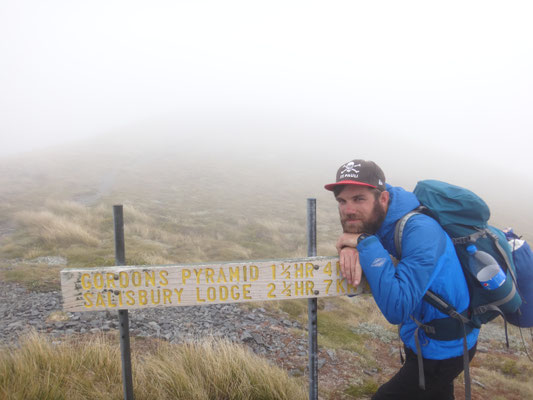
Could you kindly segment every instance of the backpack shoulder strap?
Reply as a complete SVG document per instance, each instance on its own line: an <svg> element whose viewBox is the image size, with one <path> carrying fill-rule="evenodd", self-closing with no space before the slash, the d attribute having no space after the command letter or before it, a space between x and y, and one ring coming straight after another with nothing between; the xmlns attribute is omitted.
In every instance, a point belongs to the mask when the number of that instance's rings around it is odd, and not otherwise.
<svg viewBox="0 0 533 400"><path fill-rule="evenodd" d="M401 259L402 251L402 246L403 231L408 220L414 215L419 214L423 214L424 207L419 207L406 214L400 219L396 222L395 229L394 239L395 247L398 257L398 259Z"/></svg>

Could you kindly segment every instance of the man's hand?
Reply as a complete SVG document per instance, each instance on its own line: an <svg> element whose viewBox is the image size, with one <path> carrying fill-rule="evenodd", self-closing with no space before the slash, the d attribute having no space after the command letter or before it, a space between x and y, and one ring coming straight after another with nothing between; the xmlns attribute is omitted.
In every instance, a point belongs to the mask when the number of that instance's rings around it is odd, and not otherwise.
<svg viewBox="0 0 533 400"><path fill-rule="evenodd" d="M361 266L359 262L359 256L358 252L355 248L349 247L343 247L339 252L339 256L342 275L347 279L348 283L355 287L360 283L362 274L362 270Z"/></svg>
<svg viewBox="0 0 533 400"><path fill-rule="evenodd" d="M357 241L360 235L361 234L349 233L343 233L339 238L336 245L337 250L340 256L340 252L342 248L346 247L350 247L355 249L357 245Z"/></svg>

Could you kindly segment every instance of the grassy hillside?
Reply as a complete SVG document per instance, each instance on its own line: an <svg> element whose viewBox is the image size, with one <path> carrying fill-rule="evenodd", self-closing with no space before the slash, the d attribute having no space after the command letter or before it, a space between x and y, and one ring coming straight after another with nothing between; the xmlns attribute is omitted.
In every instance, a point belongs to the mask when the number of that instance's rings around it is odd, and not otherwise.
<svg viewBox="0 0 533 400"><path fill-rule="evenodd" d="M31 154L0 161L0 279L21 282L35 290L57 289L59 285L59 270L64 267L40 263L41 257L62 257L69 267L82 267L114 265L112 204L124 204L126 258L127 264L166 264L306 256L306 198L317 197L318 255L335 255L334 244L340 231L335 201L322 185L332 180L339 160L333 163L311 154L276 151L266 145L237 150L238 143L213 143L200 147L182 141L149 146L86 143L83 147ZM337 356L348 364L377 371L377 378L357 379L344 389L346 398L366 398L398 365L388 357L390 344L376 339L361 327L363 323L381 326L388 336L395 328L386 323L371 302L359 303L355 308L348 298L320 301L319 322L320 346L338 351ZM518 386L523 379L522 371L529 371L523 356L502 355L499 346L496 354L480 355L474 376L481 376L507 398L522 398L533 393L531 385ZM270 310L279 309L305 324L307 316L306 301L269 302ZM12 368L13 358L24 364L27 354L2 355L2 362ZM48 354L48 344L32 339L27 346L39 346L44 354ZM28 375L22 367L21 376ZM147 376L154 372L146 369Z"/></svg>
<svg viewBox="0 0 533 400"><path fill-rule="evenodd" d="M313 184L313 171L290 170L291 164L274 160L261 161L249 156L228 160L222 154L198 157L190 154L160 151L156 153L110 154L87 151L82 153L48 154L39 158L16 160L5 167L0 183L2 190L0 201L3 228L12 230L13 235L4 235L0 244L5 258L32 258L51 254L65 256L71 266L108 264L114 262L109 258L113 235L112 204L124 204L128 263L188 262L306 255L306 197L318 197L319 245L321 254L331 254L338 226L334 203L320 185ZM92 248L91 255L86 254L86 248Z"/></svg>

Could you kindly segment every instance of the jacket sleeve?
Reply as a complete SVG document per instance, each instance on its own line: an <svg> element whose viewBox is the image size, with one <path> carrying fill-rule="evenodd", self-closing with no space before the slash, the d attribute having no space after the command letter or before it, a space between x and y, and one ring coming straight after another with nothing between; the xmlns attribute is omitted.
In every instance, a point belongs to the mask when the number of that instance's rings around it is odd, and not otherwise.
<svg viewBox="0 0 533 400"><path fill-rule="evenodd" d="M445 251L446 245L446 237L444 232L437 222L429 217L422 215L414 215L407 223L404 229L402 243L402 259L395 267L388 253L376 236L372 236L364 240L357 246L360 256L360 262L373 294L376 303L388 321L393 324L399 324L404 322L413 314L432 282L433 278L441 267L439 260Z"/></svg>

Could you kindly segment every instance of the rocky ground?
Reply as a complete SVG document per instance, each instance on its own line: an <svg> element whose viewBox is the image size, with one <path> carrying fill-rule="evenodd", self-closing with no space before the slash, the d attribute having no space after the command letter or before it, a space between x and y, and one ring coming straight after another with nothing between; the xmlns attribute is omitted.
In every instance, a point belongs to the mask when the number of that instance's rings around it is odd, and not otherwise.
<svg viewBox="0 0 533 400"><path fill-rule="evenodd" d="M308 340L304 328L298 322L272 314L261 308L251 308L237 304L183 307L171 307L129 311L130 335L136 337L159 338L175 343L196 340L210 336L227 339L233 342L245 345L257 354L264 356L285 369L293 376L305 375L308 361ZM85 334L118 331L118 316L116 312L63 312L61 293L57 291L47 292L30 292L19 284L0 282L0 345L16 345L19 336L32 329L51 336L53 340L60 340L63 335ZM318 364L321 371L325 373L325 363L330 367L357 356L331 350L320 350Z"/></svg>
<svg viewBox="0 0 533 400"><path fill-rule="evenodd" d="M265 357L285 369L293 376L307 375L308 341L305 327L283 314L273 314L262 308L254 308L236 304L202 306L154 308L143 310L133 310L129 311L130 333L135 337L158 338L177 343L194 340L208 336L224 338L249 347L252 351ZM87 334L118 331L118 316L116 312L63 312L61 293L57 291L47 292L32 292L19 285L0 281L0 345L15 345L19 336L32 329L46 334L59 341L63 335ZM369 378L382 382L399 368L398 342L394 334L378 325L363 322L356 330L368 337L367 348L375 355L378 368L367 368L357 353L339 350L319 349L319 387L329 392L328 398L340 399L345 397L343 390L351 384L359 385ZM480 352L488 352L483 341L499 340L503 343L503 328L492 324L484 330L478 348ZM520 338L511 338L511 351L522 356Z"/></svg>

